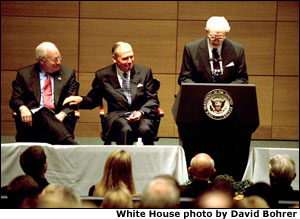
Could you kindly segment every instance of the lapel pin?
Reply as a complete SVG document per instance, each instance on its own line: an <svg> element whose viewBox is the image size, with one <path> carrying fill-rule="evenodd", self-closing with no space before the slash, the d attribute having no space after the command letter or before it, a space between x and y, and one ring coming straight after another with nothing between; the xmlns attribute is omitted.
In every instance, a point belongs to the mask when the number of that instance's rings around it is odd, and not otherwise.
<svg viewBox="0 0 300 219"><path fill-rule="evenodd" d="M58 77L58 80L61 81L61 77Z"/></svg>

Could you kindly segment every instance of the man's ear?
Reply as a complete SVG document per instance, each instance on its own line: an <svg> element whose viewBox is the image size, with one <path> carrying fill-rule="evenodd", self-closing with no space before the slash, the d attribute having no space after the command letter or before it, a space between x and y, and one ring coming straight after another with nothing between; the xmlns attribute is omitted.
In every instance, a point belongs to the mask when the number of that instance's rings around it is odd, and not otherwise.
<svg viewBox="0 0 300 219"><path fill-rule="evenodd" d="M192 169L191 167L190 167L188 167L188 173L190 173L191 175Z"/></svg>
<svg viewBox="0 0 300 219"><path fill-rule="evenodd" d="M115 55L112 55L112 60L115 64L116 63L116 59L117 59Z"/></svg>

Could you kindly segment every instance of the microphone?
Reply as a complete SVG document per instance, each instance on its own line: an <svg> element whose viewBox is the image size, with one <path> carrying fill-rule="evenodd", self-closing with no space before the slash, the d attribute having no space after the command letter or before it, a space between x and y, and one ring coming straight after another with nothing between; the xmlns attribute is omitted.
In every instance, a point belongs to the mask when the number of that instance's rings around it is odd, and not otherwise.
<svg viewBox="0 0 300 219"><path fill-rule="evenodd" d="M210 58L209 61L211 69L212 74L214 74L214 68L213 63L214 59L212 58Z"/></svg>
<svg viewBox="0 0 300 219"><path fill-rule="evenodd" d="M224 75L223 74L223 70L222 59L220 56L218 59L220 67L220 76Z"/></svg>

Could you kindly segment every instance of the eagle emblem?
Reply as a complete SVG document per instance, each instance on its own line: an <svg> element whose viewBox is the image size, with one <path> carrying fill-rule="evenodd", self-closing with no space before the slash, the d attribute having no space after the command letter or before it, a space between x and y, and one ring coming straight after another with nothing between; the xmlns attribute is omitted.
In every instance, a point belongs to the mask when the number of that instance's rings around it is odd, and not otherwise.
<svg viewBox="0 0 300 219"><path fill-rule="evenodd" d="M209 118L216 120L221 120L226 118L232 113L233 107L233 101L230 95L227 91L220 89L216 89L207 93L204 99L203 105L204 109L204 111Z"/></svg>

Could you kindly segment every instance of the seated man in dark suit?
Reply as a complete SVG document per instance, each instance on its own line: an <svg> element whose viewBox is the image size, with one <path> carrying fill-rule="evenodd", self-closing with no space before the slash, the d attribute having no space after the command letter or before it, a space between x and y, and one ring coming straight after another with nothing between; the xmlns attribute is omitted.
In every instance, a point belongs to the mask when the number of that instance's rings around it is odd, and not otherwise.
<svg viewBox="0 0 300 219"><path fill-rule="evenodd" d="M214 160L207 154L203 153L199 153L192 158L190 168L189 166L188 171L192 176L193 180L191 184L185 186L181 186L181 197L189 197L194 198L196 197L211 187L210 180L211 177L215 174L216 170L214 167Z"/></svg>
<svg viewBox="0 0 300 219"><path fill-rule="evenodd" d="M45 142L53 144L77 144L73 139L73 133L76 121L73 117L74 109L69 106L61 106L65 98L72 95L77 95L79 84L76 80L75 74L75 70L65 66L61 65L62 57L58 49L53 43L48 42L44 42L36 47L36 58L38 62L34 64L18 70L16 79L13 83L13 90L10 102L10 107L18 114L16 120L17 131L16 140L18 141L41 142Z"/></svg>
<svg viewBox="0 0 300 219"><path fill-rule="evenodd" d="M49 184L45 176L47 169L46 155L42 146L31 146L21 153L19 161L22 169L23 170L25 174L30 176L35 180L39 187L39 192L40 192ZM5 186L1 188L1 195L7 195L7 186Z"/></svg>
<svg viewBox="0 0 300 219"><path fill-rule="evenodd" d="M134 64L134 55L132 47L129 43L121 42L117 42L112 49L112 60L115 63L97 71L92 85L92 89L86 97L74 96L66 98L64 104L76 105L80 103L79 108L84 109L93 109L101 104L103 98L107 101L108 107L108 112L105 118L106 133L102 133L105 137L110 136L117 136L116 144L129 145L133 144L133 135L136 134L142 138L144 144L149 145L153 145L154 131L154 122L151 116L154 115L159 106L159 103L156 90L154 89L153 76L150 68L140 65Z"/></svg>

